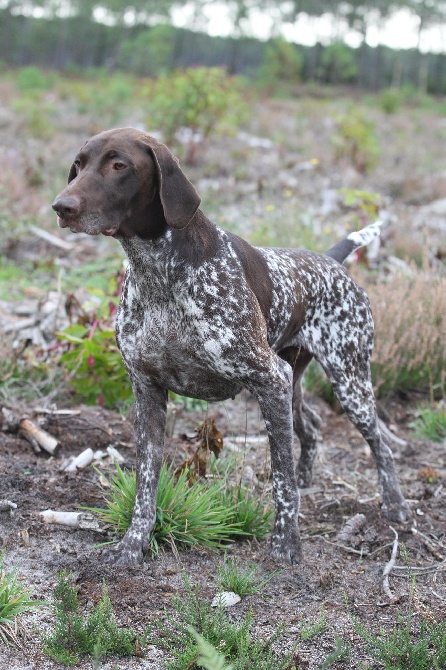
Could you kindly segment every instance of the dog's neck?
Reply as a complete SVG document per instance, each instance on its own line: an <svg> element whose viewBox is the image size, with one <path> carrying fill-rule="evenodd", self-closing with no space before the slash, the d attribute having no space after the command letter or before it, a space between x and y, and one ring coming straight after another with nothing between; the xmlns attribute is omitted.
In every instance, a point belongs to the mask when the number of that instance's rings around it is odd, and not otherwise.
<svg viewBox="0 0 446 670"><path fill-rule="evenodd" d="M172 286L188 284L198 268L204 263L212 259L217 254L221 241L218 228L199 209L189 224L184 229L173 229L168 227L163 217L164 225L153 226L153 221L149 219L150 223L146 220L145 227L142 234L138 234L136 227L132 226L132 235L126 235L120 230L116 237L122 246L128 258L134 280L140 289L144 288L151 292L155 291L161 294L167 293L172 290ZM155 229L160 232L156 235L152 234ZM153 231L151 235L147 235L147 230Z"/></svg>

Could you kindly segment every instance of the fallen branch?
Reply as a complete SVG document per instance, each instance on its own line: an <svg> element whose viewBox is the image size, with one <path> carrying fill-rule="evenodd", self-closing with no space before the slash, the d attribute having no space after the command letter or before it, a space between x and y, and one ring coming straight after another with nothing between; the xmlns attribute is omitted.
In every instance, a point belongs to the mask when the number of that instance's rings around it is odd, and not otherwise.
<svg viewBox="0 0 446 670"><path fill-rule="evenodd" d="M389 526L395 535L390 559L384 568L383 572L383 576L382 589L385 594L389 600L390 603L395 602L397 599L390 589L389 580L389 576L395 564L398 548L398 534L393 527Z"/></svg>
<svg viewBox="0 0 446 670"><path fill-rule="evenodd" d="M67 512L51 510L45 510L45 511L39 513L45 523L50 524L58 524L85 530L92 530L102 532L102 530L97 519L93 514L85 512Z"/></svg>
<svg viewBox="0 0 446 670"><path fill-rule="evenodd" d="M62 467L63 471L68 472L74 472L87 466L94 460L94 453L91 448L87 448L75 457L70 459L66 465Z"/></svg>
<svg viewBox="0 0 446 670"><path fill-rule="evenodd" d="M338 542L345 545L354 546L354 536L356 536L364 526L366 523L366 516L363 514L356 514L348 520L339 532L336 538ZM360 544L357 541L356 544Z"/></svg>
<svg viewBox="0 0 446 670"><path fill-rule="evenodd" d="M2 408L3 422L2 429L11 432L16 433L20 436L25 438L31 445L37 454L43 449L53 456L59 444L58 440L47 432L37 426L35 423L25 416L21 416L5 407Z"/></svg>

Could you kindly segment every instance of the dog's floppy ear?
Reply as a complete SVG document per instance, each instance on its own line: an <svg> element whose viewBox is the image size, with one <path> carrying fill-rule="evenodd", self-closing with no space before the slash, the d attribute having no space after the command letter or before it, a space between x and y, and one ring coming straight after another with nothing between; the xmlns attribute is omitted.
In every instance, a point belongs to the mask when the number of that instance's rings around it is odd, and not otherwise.
<svg viewBox="0 0 446 670"><path fill-rule="evenodd" d="M77 175L77 172L75 164L73 163L70 169L68 177L68 183L69 183L74 180Z"/></svg>
<svg viewBox="0 0 446 670"><path fill-rule="evenodd" d="M166 223L171 227L179 229L186 227L193 217L200 206L201 199L191 182L187 178L181 169L178 161L165 145L147 136L146 143L155 161L158 173L159 193Z"/></svg>

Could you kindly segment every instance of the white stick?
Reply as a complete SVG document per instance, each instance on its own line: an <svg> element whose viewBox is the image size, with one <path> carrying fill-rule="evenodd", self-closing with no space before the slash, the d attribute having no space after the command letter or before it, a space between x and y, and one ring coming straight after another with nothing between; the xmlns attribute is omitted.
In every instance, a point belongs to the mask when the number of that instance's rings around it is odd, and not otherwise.
<svg viewBox="0 0 446 670"><path fill-rule="evenodd" d="M383 591L388 598L391 602L395 600L395 596L390 589L389 582L389 576L394 566L396 559L398 548L398 534L393 527L389 526L395 535L392 550L391 557L389 561L385 566L383 572L383 580L382 587Z"/></svg>
<svg viewBox="0 0 446 670"><path fill-rule="evenodd" d="M74 472L78 469L84 468L91 463L94 459L94 453L91 448L87 448L71 461L64 469L65 472Z"/></svg>
<svg viewBox="0 0 446 670"><path fill-rule="evenodd" d="M45 511L39 513L45 523L52 524L58 524L76 528L91 530L101 530L97 519L92 513L78 512L67 512L51 510L45 510Z"/></svg>

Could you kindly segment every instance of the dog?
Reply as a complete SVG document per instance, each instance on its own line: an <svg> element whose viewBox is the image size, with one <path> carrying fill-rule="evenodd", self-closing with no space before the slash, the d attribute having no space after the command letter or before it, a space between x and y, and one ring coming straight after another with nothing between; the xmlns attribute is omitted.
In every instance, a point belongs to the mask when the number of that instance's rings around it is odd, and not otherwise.
<svg viewBox="0 0 446 670"><path fill-rule="evenodd" d="M116 322L116 339L133 387L135 402L134 420L137 455L137 489L132 521L122 540L104 554L104 560L121 565L141 564L155 520L157 487L162 460L168 391L208 401L229 399L245 388L257 399L266 425L270 445L275 516L270 548L273 556L293 564L301 559L301 544L298 524L299 488L310 486L320 418L303 400L301 382L305 369L313 357L322 365L345 412L369 444L375 458L382 495L382 512L390 519L403 522L412 515L398 484L392 453L380 431L370 375L370 359L373 342L373 321L367 296L341 265L347 255L379 234L379 222L348 236L324 254L298 249L257 248L212 223L200 209L200 197L165 144L134 128L119 128L99 133L84 144L70 169L67 186L53 202L60 227L87 234L112 236L120 242L129 260ZM295 431L302 449L296 470L293 452Z"/></svg>

